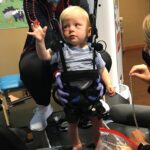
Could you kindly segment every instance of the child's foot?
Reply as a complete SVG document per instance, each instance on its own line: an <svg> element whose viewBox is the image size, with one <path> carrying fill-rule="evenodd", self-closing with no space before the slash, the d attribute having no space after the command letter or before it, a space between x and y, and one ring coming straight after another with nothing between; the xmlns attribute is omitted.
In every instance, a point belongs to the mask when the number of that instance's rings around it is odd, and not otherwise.
<svg viewBox="0 0 150 150"><path fill-rule="evenodd" d="M82 150L82 144L79 144L72 147L74 148L71 150Z"/></svg>

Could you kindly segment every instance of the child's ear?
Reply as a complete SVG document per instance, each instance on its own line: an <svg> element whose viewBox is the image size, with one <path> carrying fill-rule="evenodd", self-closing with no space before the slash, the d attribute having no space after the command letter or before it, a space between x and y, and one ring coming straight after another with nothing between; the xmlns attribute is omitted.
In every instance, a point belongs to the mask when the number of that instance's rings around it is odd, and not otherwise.
<svg viewBox="0 0 150 150"><path fill-rule="evenodd" d="M87 34L89 38L91 35L92 31L92 27L88 27L88 34Z"/></svg>

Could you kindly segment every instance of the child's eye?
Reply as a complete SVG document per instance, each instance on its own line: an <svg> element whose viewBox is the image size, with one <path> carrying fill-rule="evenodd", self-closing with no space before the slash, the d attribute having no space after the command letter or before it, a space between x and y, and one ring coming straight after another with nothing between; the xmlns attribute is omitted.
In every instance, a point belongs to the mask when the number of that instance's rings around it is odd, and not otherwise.
<svg viewBox="0 0 150 150"><path fill-rule="evenodd" d="M64 25L63 28L64 29L68 28L68 25Z"/></svg>
<svg viewBox="0 0 150 150"><path fill-rule="evenodd" d="M82 25L78 23L75 24L76 27L80 27Z"/></svg>

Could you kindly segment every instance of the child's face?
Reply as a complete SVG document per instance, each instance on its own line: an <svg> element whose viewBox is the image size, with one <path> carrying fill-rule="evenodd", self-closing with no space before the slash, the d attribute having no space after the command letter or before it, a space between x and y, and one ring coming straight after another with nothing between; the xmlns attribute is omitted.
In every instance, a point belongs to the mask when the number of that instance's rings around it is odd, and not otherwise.
<svg viewBox="0 0 150 150"><path fill-rule="evenodd" d="M62 28L64 37L67 42L74 46L82 48L83 47L84 47L87 41L87 39L91 34L91 27L88 26L90 25L88 25L86 17L85 17L81 15L74 14L70 15L66 16L67 17L63 20L62 24Z"/></svg>

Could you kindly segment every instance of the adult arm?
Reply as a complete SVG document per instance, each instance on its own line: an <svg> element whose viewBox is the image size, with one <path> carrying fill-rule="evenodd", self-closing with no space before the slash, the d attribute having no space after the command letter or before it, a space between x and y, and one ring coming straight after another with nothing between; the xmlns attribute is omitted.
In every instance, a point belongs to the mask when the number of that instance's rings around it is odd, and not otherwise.
<svg viewBox="0 0 150 150"><path fill-rule="evenodd" d="M150 148L150 144L148 143L146 138L143 132L138 129L136 129L132 131L130 135L130 139L136 144L138 148L136 149L141 150L149 150Z"/></svg>
<svg viewBox="0 0 150 150"><path fill-rule="evenodd" d="M145 64L139 64L141 65L136 65L132 67L129 73L130 76L136 77L150 84L150 72L148 68Z"/></svg>

